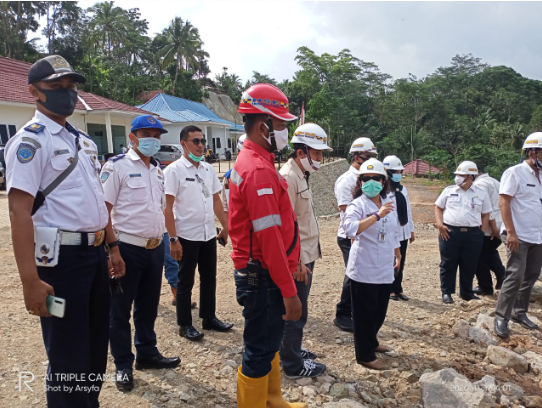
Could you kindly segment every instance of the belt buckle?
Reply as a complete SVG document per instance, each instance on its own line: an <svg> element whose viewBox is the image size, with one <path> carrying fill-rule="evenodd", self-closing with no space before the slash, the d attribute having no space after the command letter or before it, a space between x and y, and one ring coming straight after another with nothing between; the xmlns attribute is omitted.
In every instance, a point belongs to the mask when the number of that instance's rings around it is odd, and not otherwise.
<svg viewBox="0 0 542 408"><path fill-rule="evenodd" d="M93 245L96 247L101 245L104 241L105 237L105 230L101 230L95 233L95 241Z"/></svg>
<svg viewBox="0 0 542 408"><path fill-rule="evenodd" d="M145 248L148 249L153 249L157 248L160 244L160 239L148 239Z"/></svg>
<svg viewBox="0 0 542 408"><path fill-rule="evenodd" d="M468 230L468 228L460 228L460 232L467 232Z"/></svg>

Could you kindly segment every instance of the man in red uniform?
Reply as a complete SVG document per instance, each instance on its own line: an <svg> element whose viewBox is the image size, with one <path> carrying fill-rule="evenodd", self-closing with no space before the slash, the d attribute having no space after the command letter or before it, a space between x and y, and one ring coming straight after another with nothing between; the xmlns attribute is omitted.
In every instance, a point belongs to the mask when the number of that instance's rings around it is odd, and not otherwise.
<svg viewBox="0 0 542 408"><path fill-rule="evenodd" d="M247 89L243 94L238 112L244 115L244 122L247 138L231 173L230 184L229 230L233 248L232 257L234 263L237 300L242 307L245 324L243 337L245 346L242 364L238 371L237 392L238 408L306 408L304 403L287 403L282 396L278 353L283 335L285 320L298 320L303 312L292 275L299 262L300 249L296 216L289 200L287 183L275 168L273 152L282 150L288 143L288 131L285 123L296 119L288 110L288 98L277 88L268 84L257 84Z"/></svg>

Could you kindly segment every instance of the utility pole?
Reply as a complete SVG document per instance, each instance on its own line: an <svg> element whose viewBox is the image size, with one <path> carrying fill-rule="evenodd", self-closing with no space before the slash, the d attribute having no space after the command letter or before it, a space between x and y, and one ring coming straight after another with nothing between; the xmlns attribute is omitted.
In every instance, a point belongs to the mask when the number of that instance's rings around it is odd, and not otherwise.
<svg viewBox="0 0 542 408"><path fill-rule="evenodd" d="M415 161L414 160L414 153L413 136L413 128L411 124L411 162Z"/></svg>

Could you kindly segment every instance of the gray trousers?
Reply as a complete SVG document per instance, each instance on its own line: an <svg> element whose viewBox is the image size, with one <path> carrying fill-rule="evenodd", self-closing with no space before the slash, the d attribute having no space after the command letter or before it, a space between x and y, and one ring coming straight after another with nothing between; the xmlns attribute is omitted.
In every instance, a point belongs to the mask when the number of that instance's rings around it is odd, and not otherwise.
<svg viewBox="0 0 542 408"><path fill-rule="evenodd" d="M303 360L301 356L301 351L303 335L303 330L308 318L308 298L312 283L312 274L308 274L308 285L303 282L295 281L298 296L302 305L302 314L300 319L296 321L286 321L283 338L279 355L281 360L284 372L291 375L297 374L303 367ZM315 262L305 265L313 272Z"/></svg>
<svg viewBox="0 0 542 408"><path fill-rule="evenodd" d="M507 261L505 278L497 302L495 314L497 318L508 322L512 316L518 317L526 314L528 310L532 289L541 272L542 264L542 244L531 244L520 240L518 252L512 252L507 249ZM506 245L506 236L502 235L502 242Z"/></svg>

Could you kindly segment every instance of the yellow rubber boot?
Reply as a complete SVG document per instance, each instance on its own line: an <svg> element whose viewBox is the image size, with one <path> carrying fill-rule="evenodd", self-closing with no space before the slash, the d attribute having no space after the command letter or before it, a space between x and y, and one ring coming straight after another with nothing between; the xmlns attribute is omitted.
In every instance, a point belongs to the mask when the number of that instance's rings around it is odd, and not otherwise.
<svg viewBox="0 0 542 408"><path fill-rule="evenodd" d="M279 359L279 354L277 353L272 363L272 367L271 371L269 375L268 385L267 404L267 408L307 408L307 405L304 403L290 403L285 400L282 395L281 386L281 379Z"/></svg>
<svg viewBox="0 0 542 408"><path fill-rule="evenodd" d="M237 408L266 408L267 393L268 385L268 376L257 378L250 378L243 375L241 369L240 365L238 369L237 386Z"/></svg>

